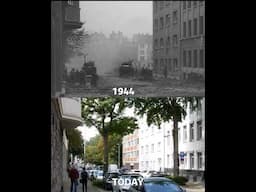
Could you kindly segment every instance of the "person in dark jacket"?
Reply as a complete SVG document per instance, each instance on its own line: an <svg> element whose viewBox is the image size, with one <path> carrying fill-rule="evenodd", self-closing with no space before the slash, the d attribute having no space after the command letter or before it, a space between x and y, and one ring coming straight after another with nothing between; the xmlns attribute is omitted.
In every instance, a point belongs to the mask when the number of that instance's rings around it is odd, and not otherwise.
<svg viewBox="0 0 256 192"><path fill-rule="evenodd" d="M81 180L83 192L85 192L86 191L87 192L87 184L88 178L88 174L84 167L83 166L83 171L81 173Z"/></svg>
<svg viewBox="0 0 256 192"><path fill-rule="evenodd" d="M77 191L77 187L78 183L79 173L75 166L74 165L70 168L72 169L69 169L68 174L69 172L69 177L71 181L71 183L70 192L74 192L72 191L76 192Z"/></svg>

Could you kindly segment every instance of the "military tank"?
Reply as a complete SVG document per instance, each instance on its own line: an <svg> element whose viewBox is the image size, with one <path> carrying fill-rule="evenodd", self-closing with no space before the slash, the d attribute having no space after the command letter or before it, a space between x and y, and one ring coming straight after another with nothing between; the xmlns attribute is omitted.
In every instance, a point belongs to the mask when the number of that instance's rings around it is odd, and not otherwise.
<svg viewBox="0 0 256 192"><path fill-rule="evenodd" d="M127 61L129 62L123 62L121 65L119 69L119 73L120 77L132 77L134 74L134 70L132 65L132 61Z"/></svg>
<svg viewBox="0 0 256 192"><path fill-rule="evenodd" d="M92 86L96 87L97 85L98 78L96 66L95 68L95 62L91 61L88 62L85 62L83 67L82 69L85 79L85 83L86 87L90 87Z"/></svg>

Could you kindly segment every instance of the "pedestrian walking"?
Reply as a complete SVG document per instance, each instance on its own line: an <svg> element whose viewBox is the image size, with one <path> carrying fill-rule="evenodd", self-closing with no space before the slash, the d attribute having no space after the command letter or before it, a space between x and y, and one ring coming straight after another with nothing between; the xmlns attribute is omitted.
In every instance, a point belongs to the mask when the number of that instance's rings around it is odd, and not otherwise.
<svg viewBox="0 0 256 192"><path fill-rule="evenodd" d="M69 168L69 177L71 181L71 183L70 192L75 192L77 191L77 187L78 183L79 173L75 166L73 164L70 170Z"/></svg>
<svg viewBox="0 0 256 192"><path fill-rule="evenodd" d="M88 174L86 170L85 171L85 167L83 167L83 171L81 173L81 178L80 183L81 181L82 185L83 192L87 192L87 188Z"/></svg>

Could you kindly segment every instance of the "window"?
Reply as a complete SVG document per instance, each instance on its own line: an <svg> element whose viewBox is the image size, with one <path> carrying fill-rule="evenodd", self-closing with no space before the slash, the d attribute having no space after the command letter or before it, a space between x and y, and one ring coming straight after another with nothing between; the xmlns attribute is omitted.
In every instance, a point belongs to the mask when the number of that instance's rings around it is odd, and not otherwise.
<svg viewBox="0 0 256 192"><path fill-rule="evenodd" d="M173 35L173 47L177 47L178 45L178 39L177 35Z"/></svg>
<svg viewBox="0 0 256 192"><path fill-rule="evenodd" d="M158 41L159 40L155 39L154 44L154 48L157 49L158 47Z"/></svg>
<svg viewBox="0 0 256 192"><path fill-rule="evenodd" d="M161 142L158 142L158 152L162 151L161 150Z"/></svg>
<svg viewBox="0 0 256 192"><path fill-rule="evenodd" d="M158 29L158 19L155 19L155 30L157 33Z"/></svg>
<svg viewBox="0 0 256 192"><path fill-rule="evenodd" d="M197 155L197 163L198 169L202 169L203 160L202 156L202 152L198 152Z"/></svg>
<svg viewBox="0 0 256 192"><path fill-rule="evenodd" d="M188 1L188 8L191 8L191 1Z"/></svg>
<svg viewBox="0 0 256 192"><path fill-rule="evenodd" d="M181 137L180 132L180 128L178 128L178 142L180 142L181 138L180 140Z"/></svg>
<svg viewBox="0 0 256 192"><path fill-rule="evenodd" d="M193 1L194 8L195 7L197 6L197 1Z"/></svg>
<svg viewBox="0 0 256 192"><path fill-rule="evenodd" d="M188 25L188 36L191 37L192 33L192 22L193 21L189 20Z"/></svg>
<svg viewBox="0 0 256 192"><path fill-rule="evenodd" d="M185 39L186 35L186 22L183 22L183 36Z"/></svg>
<svg viewBox="0 0 256 192"><path fill-rule="evenodd" d="M194 167L194 153L190 153L190 169L193 169Z"/></svg>
<svg viewBox="0 0 256 192"><path fill-rule="evenodd" d="M186 67L186 50L183 50L183 66Z"/></svg>
<svg viewBox="0 0 256 192"><path fill-rule="evenodd" d="M170 131L167 131L167 143L168 147L170 144L170 140L171 134L170 136Z"/></svg>
<svg viewBox="0 0 256 192"><path fill-rule="evenodd" d="M172 65L170 57L168 60L168 71L171 72L172 72ZM169 139L169 136L168 137Z"/></svg>
<svg viewBox="0 0 256 192"><path fill-rule="evenodd" d="M160 1L160 10L164 8L164 1Z"/></svg>
<svg viewBox="0 0 256 192"><path fill-rule="evenodd" d="M187 125L183 126L183 139L185 143L187 140L187 126L185 126Z"/></svg>
<svg viewBox="0 0 256 192"><path fill-rule="evenodd" d="M189 50L188 53L188 67L191 67L192 65L192 57L191 50Z"/></svg>
<svg viewBox="0 0 256 192"><path fill-rule="evenodd" d="M190 125L190 141L194 141L194 125L192 122Z"/></svg>
<svg viewBox="0 0 256 192"><path fill-rule="evenodd" d="M203 16L200 16L199 21L199 34L203 34L204 25L203 22Z"/></svg>
<svg viewBox="0 0 256 192"><path fill-rule="evenodd" d="M160 47L161 49L164 48L164 41L162 37L160 40Z"/></svg>
<svg viewBox="0 0 256 192"><path fill-rule="evenodd" d="M173 11L173 19L172 17L173 21L173 24L176 24L178 19L177 16L177 11Z"/></svg>
<svg viewBox="0 0 256 192"><path fill-rule="evenodd" d="M202 138L202 121L198 121L197 124L197 140L201 140Z"/></svg>
<svg viewBox="0 0 256 192"><path fill-rule="evenodd" d="M160 29L163 29L164 25L164 20L162 16L160 19Z"/></svg>
<svg viewBox="0 0 256 192"><path fill-rule="evenodd" d="M200 51L200 68L204 68L204 51L202 48Z"/></svg>
<svg viewBox="0 0 256 192"><path fill-rule="evenodd" d="M194 68L197 68L197 49L195 49L194 52L194 57L193 55L194 61Z"/></svg>
<svg viewBox="0 0 256 192"><path fill-rule="evenodd" d="M74 5L74 1L69 0L67 1L69 5Z"/></svg>
<svg viewBox="0 0 256 192"><path fill-rule="evenodd" d="M144 49L145 45L144 44L140 44L140 48Z"/></svg>
<svg viewBox="0 0 256 192"><path fill-rule="evenodd" d="M197 18L194 18L194 35L197 35Z"/></svg>
<svg viewBox="0 0 256 192"><path fill-rule="evenodd" d="M168 13L166 16L166 26L167 28L170 24L170 15Z"/></svg>
<svg viewBox="0 0 256 192"><path fill-rule="evenodd" d="M199 5L203 5L203 2L205 1L201 0L199 1Z"/></svg>
<svg viewBox="0 0 256 192"><path fill-rule="evenodd" d="M142 145L141 150L141 154L144 154L144 147Z"/></svg>
<svg viewBox="0 0 256 192"><path fill-rule="evenodd" d="M140 50L140 55L144 55L144 50Z"/></svg>
<svg viewBox="0 0 256 192"><path fill-rule="evenodd" d="M167 168L169 168L170 164L170 155L168 153L167 158Z"/></svg>
<svg viewBox="0 0 256 192"><path fill-rule="evenodd" d="M183 1L183 8L185 11L186 7L186 1Z"/></svg>
<svg viewBox="0 0 256 192"><path fill-rule="evenodd" d="M148 154L148 145L146 145L146 154Z"/></svg>
<svg viewBox="0 0 256 192"><path fill-rule="evenodd" d="M154 144L152 144L151 147L151 153L154 153Z"/></svg>
<svg viewBox="0 0 256 192"><path fill-rule="evenodd" d="M177 58L174 58L173 61L173 67L176 72L178 69L178 62Z"/></svg>

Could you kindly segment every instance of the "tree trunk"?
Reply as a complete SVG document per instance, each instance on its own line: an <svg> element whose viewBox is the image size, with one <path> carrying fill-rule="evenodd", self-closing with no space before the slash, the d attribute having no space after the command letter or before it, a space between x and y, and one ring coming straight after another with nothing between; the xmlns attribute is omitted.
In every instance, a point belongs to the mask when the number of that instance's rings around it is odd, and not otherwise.
<svg viewBox="0 0 256 192"><path fill-rule="evenodd" d="M104 150L104 175L105 177L108 170L108 134L106 133L105 132L103 136Z"/></svg>
<svg viewBox="0 0 256 192"><path fill-rule="evenodd" d="M178 145L178 122L177 118L174 117L173 122L173 150L174 148L173 153L173 158L174 158L173 160L174 164L173 173L175 177L178 176L179 176L179 160Z"/></svg>

